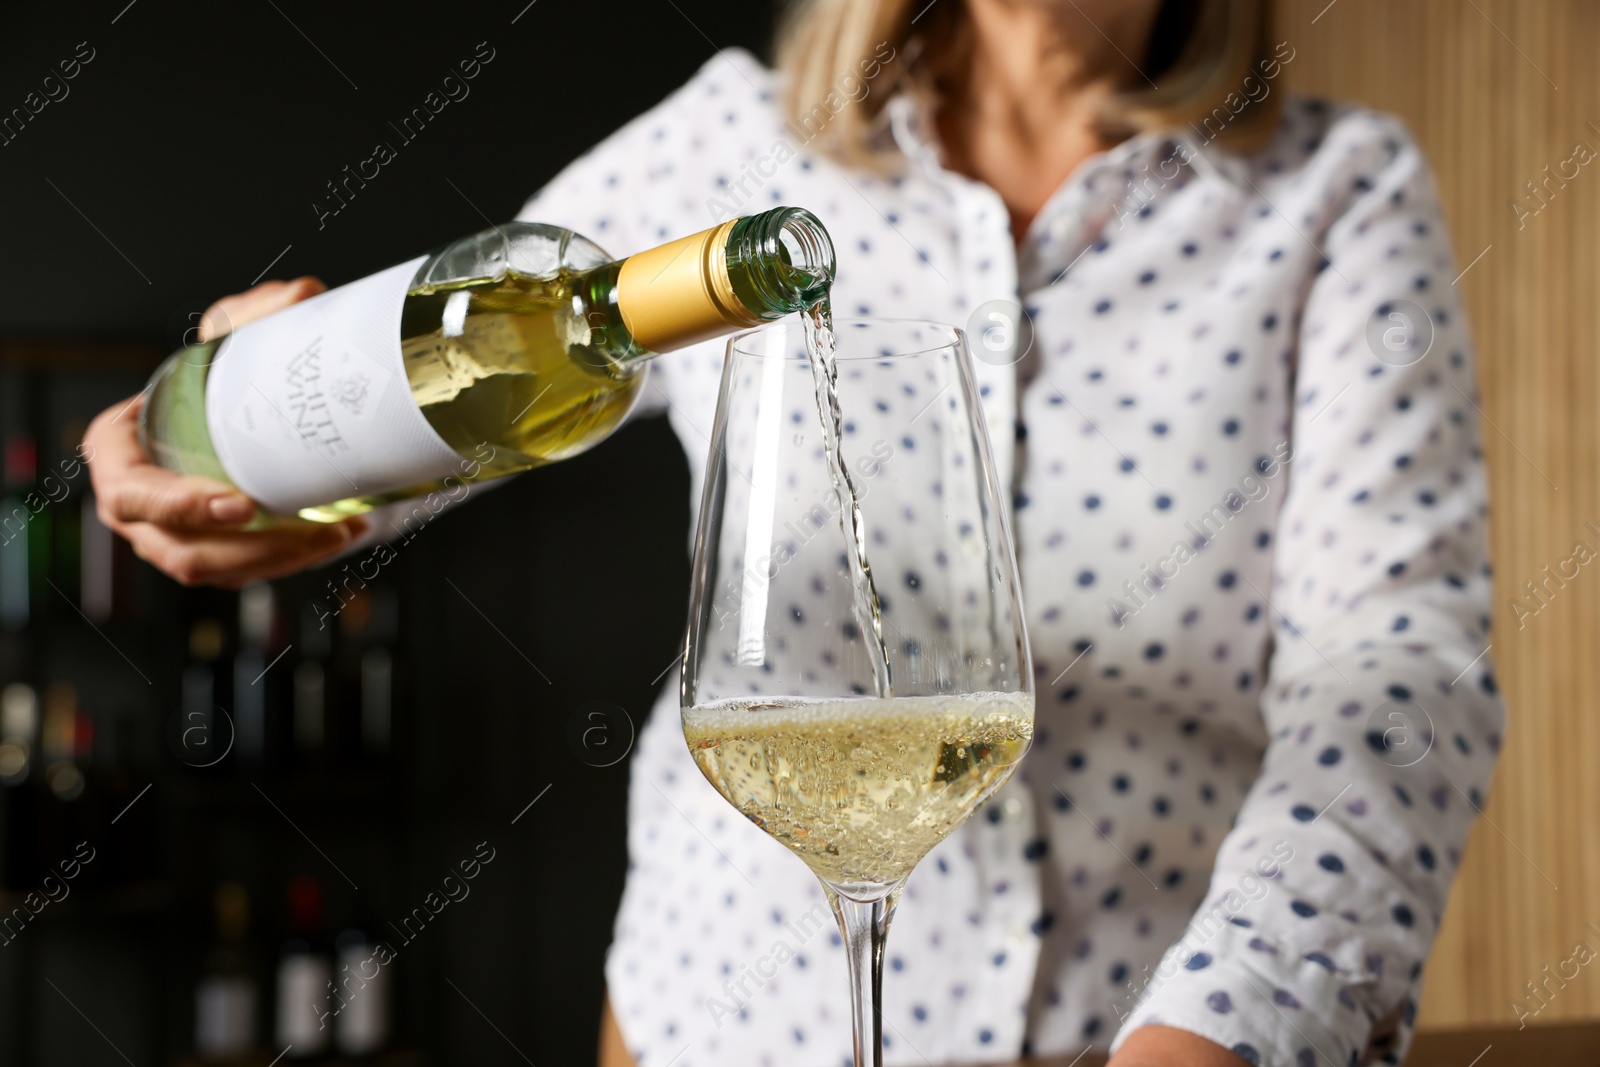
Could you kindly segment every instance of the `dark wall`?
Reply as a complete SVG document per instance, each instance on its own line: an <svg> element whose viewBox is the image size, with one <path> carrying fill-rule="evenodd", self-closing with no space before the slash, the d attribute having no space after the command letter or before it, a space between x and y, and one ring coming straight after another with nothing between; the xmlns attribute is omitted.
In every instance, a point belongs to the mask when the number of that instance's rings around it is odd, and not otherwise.
<svg viewBox="0 0 1600 1067"><path fill-rule="evenodd" d="M718 47L742 46L764 53L770 25L769 5L712 0L596 4L583 0L506 0L475 4L276 1L229 4L173 0L110 0L92 4L10 4L0 42L0 113L9 113L86 43L93 57L0 153L0 334L153 338L189 303L246 288L287 247L268 277L315 273L336 285L512 215L563 164L681 84ZM392 128L482 43L494 52L462 100L448 104L415 140L403 145ZM379 139L394 143L398 155L336 216L320 220L313 203L327 198L326 184L369 155Z"/></svg>
<svg viewBox="0 0 1600 1067"><path fill-rule="evenodd" d="M0 799L0 848L25 856L0 893L9 908L39 874L20 842L50 852L34 804L101 813L85 823L121 859L0 951L0 1063L179 1063L189 1052L194 979L204 965L213 888L227 878L253 890L251 940L265 974L284 935L283 884L300 873L320 879L332 925L357 917L374 927L411 909L484 840L497 859L398 959L398 1043L424 1063L592 1063L603 985L600 967L624 870L623 817L628 764L577 741L574 726L601 722L617 745L643 721L681 638L687 586L688 464L663 422L645 420L583 458L518 477L430 524L373 583L399 602L394 761L383 769L186 767L170 743L191 624L201 616L226 620L233 655L234 595L182 589L131 559L120 616L92 630L64 596L20 630L0 634L0 683L73 684L101 739L86 801ZM766 49L769 5L701 0L598 5L581 0L467 4L111 1L8 6L0 39L0 117L77 59L76 75L0 149L0 436L31 435L49 463L96 410L133 391L205 303L265 278L314 273L337 285L509 216L564 163L683 82L718 45ZM318 219L327 183L362 158L459 63L492 48L493 60L339 214ZM274 583L287 623L337 575L324 572ZM56 514L58 535L87 491L86 477ZM152 789L113 826L108 818L147 781Z"/></svg>

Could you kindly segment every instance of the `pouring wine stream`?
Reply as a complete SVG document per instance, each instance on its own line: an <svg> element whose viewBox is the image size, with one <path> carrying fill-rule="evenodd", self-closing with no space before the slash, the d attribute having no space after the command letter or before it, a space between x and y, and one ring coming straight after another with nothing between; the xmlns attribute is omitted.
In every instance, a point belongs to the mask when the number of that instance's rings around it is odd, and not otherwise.
<svg viewBox="0 0 1600 1067"><path fill-rule="evenodd" d="M850 471L842 456L843 421L837 391L837 357L830 298L825 295L802 312L805 342L812 369L824 449L832 483L841 500L840 525L850 548L846 555L853 593L853 604L858 626L865 638L873 668L877 696L887 700L894 696L880 602L867 552L865 524Z"/></svg>

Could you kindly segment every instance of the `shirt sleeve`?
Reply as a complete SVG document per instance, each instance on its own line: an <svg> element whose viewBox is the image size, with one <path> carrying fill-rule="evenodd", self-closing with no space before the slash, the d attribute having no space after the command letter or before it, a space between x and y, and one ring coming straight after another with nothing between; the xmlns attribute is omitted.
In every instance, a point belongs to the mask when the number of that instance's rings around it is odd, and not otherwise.
<svg viewBox="0 0 1600 1067"><path fill-rule="evenodd" d="M629 206L649 196L648 187L654 184L642 173L650 168L641 166L641 157L650 151L650 136L641 136L643 123L649 119L664 125L672 120L671 112L664 104L622 128L572 162L529 199L517 216L518 220L560 226L589 238L613 257L623 257L643 249L648 244L635 240ZM648 368L651 378L624 422L662 412L667 402L662 390L662 368L658 365Z"/></svg>
<svg viewBox="0 0 1600 1067"><path fill-rule="evenodd" d="M517 219L559 226L585 236L613 256L623 257L682 235L662 222L675 210L693 218L694 199L677 163L696 128L707 126L705 111L717 74L731 64L746 81L764 81L770 76L755 59L740 49L726 49L710 58L693 78L654 107L635 118L571 162L524 204ZM439 492L378 507L369 514L370 531L347 548L340 558L365 551L381 541L410 537L433 517L476 494L502 484L503 478L471 484L469 491ZM657 360L650 369L650 379L627 419L662 413L672 405L672 381L668 363Z"/></svg>
<svg viewBox="0 0 1600 1067"><path fill-rule="evenodd" d="M653 146L668 139L666 131L679 129L686 86L573 160L527 201L517 216L518 220L561 226L591 239L609 254L623 257L650 245L649 239L638 237L643 221L637 208L671 176L655 162L661 151ZM419 500L407 499L376 508L369 515L370 531L347 548L340 558L368 550L378 542L413 536L415 528L472 496L500 485L504 478L472 484L466 493L433 493ZM651 367L652 384L643 391L628 419L659 413L667 407L663 367Z"/></svg>
<svg viewBox="0 0 1600 1067"><path fill-rule="evenodd" d="M1278 520L1272 589L1257 590L1274 622L1274 646L1261 708L1269 737L1260 774L1218 856L1207 897L1182 938L1165 955L1120 1035L1152 1022L1190 1030L1262 1065L1354 1064L1406 1049L1425 963L1469 829L1480 808L1499 747L1504 714L1487 651L1491 589L1485 542L1486 503L1470 342L1454 282L1456 271L1430 173L1416 145L1398 121L1365 113L1358 122L1333 125L1325 149L1338 159L1328 219L1303 224L1326 260L1310 284L1299 328L1288 489Z"/></svg>
<svg viewBox="0 0 1600 1067"><path fill-rule="evenodd" d="M695 195L696 185L685 162L696 153L704 154L703 131L715 129L712 110L719 100L717 83L731 68L747 81L764 84L770 76L751 55L739 49L726 49L710 57L693 78L654 107L630 121L568 165L530 199L518 214L519 220L557 225L584 235L615 257L627 256L688 234L678 220L705 217L707 226L715 222ZM665 412L673 403L672 361L657 359L649 369L650 378L628 419Z"/></svg>

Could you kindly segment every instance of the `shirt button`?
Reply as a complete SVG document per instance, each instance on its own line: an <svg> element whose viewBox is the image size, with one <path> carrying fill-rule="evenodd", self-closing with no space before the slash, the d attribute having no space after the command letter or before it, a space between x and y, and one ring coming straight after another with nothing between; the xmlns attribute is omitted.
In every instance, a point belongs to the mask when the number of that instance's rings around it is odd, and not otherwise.
<svg viewBox="0 0 1600 1067"><path fill-rule="evenodd" d="M1010 797L1003 801L1001 805L1001 810L1004 818L1011 820L1015 820L1021 817L1023 806L1021 800L1015 797Z"/></svg>

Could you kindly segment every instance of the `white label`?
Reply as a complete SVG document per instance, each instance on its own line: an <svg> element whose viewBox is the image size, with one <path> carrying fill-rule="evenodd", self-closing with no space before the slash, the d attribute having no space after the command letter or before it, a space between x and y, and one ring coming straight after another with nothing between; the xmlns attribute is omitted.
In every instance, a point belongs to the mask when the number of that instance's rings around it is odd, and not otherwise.
<svg viewBox="0 0 1600 1067"><path fill-rule="evenodd" d="M406 292L424 256L315 297L233 331L223 342L208 376L206 398L208 427L217 456L234 484L270 511L291 517L302 508L390 491L439 479L459 468L462 458L439 436L413 400L401 353L400 318Z"/></svg>
<svg viewBox="0 0 1600 1067"><path fill-rule="evenodd" d="M202 979L197 988L196 999L196 1051L206 1058L229 1058L248 1052L255 1044L256 996L254 987L248 978L237 976L213 976Z"/></svg>
<svg viewBox="0 0 1600 1067"><path fill-rule="evenodd" d="M295 1045L297 1057L328 1048L331 1031L327 1019L330 1013L328 982L332 979L327 959L311 955L295 955L284 958L279 965L277 987L276 1039L278 1043Z"/></svg>
<svg viewBox="0 0 1600 1067"><path fill-rule="evenodd" d="M376 957L372 946L362 942L339 949L338 996L343 1005L336 1004L336 1043L339 1051L347 1055L362 1055L379 1050L387 1041L388 1029L389 973Z"/></svg>

